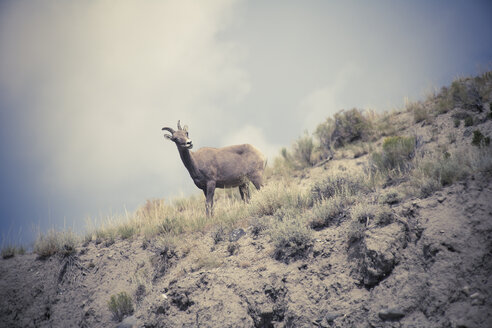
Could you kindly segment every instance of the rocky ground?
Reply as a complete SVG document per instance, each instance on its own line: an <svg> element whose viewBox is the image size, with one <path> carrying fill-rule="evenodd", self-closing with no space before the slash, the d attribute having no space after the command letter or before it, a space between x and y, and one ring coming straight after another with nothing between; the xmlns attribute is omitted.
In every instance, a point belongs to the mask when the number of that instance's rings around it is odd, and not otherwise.
<svg viewBox="0 0 492 328"><path fill-rule="evenodd" d="M135 314L124 322L147 327L489 327L492 320L492 201L492 179L488 177L475 177L449 187L424 200L410 200L392 206L399 218L397 222L367 230L364 240L350 244L347 240L347 221L315 232L315 241L310 257L285 264L272 258L272 248L267 237L253 234L250 228L242 229L247 233L235 241L225 240L216 244L209 233L189 239L189 249L177 251L144 247L141 239L118 241L111 245L91 243L80 249L76 256L63 259L53 257L46 260L37 259L35 254L0 261L1 327L104 327L117 326L107 305L110 295L120 291L131 291L138 274L153 276L150 285L136 292ZM201 251L192 255L195 248Z"/></svg>

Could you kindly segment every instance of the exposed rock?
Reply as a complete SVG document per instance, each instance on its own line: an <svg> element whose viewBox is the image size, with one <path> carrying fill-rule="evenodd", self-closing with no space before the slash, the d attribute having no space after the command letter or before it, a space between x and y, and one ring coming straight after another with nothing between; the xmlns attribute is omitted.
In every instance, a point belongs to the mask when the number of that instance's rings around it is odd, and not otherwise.
<svg viewBox="0 0 492 328"><path fill-rule="evenodd" d="M137 320L135 316L130 316L126 318L120 323L115 327L119 328L134 328L139 327L138 321Z"/></svg>
<svg viewBox="0 0 492 328"><path fill-rule="evenodd" d="M353 248L352 257L356 258L358 266L355 271L357 277L366 288L371 288L375 286L389 275L398 263L400 250L406 247L407 239L404 226L397 222L381 228L366 231L363 237Z"/></svg>
<svg viewBox="0 0 492 328"><path fill-rule="evenodd" d="M193 305L195 303L190 299L189 294L191 293L187 290L185 290L179 289L168 294L171 299L171 303L175 306L181 311L186 311L189 307Z"/></svg>
<svg viewBox="0 0 492 328"><path fill-rule="evenodd" d="M229 236L229 240L230 242L234 242L238 241L241 237L245 235L246 233L243 229L239 228L240 229L236 229L232 230Z"/></svg>
<svg viewBox="0 0 492 328"><path fill-rule="evenodd" d="M405 316L405 314L401 309L397 308L390 308L386 309L380 310L378 314L381 319L385 321L397 321L401 319Z"/></svg>

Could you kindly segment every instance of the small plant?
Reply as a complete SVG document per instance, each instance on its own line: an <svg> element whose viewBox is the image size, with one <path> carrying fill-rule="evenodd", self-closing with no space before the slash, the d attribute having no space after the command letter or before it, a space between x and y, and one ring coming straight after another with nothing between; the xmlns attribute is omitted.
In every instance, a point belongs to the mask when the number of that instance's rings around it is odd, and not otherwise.
<svg viewBox="0 0 492 328"><path fill-rule="evenodd" d="M109 235L105 241L104 242L104 246L107 247L108 247L114 244L115 242L114 236L113 235Z"/></svg>
<svg viewBox="0 0 492 328"><path fill-rule="evenodd" d="M294 157L301 168L313 166L314 164L312 157L313 156L314 144L312 137L307 134L307 131L304 136L299 138L295 143L293 149Z"/></svg>
<svg viewBox="0 0 492 328"><path fill-rule="evenodd" d="M426 198L430 196L435 192L439 190L441 190L442 186L440 182L441 181L439 181L433 177L427 176L423 177L414 181L418 186L417 191L418 189L417 196L424 198Z"/></svg>
<svg viewBox="0 0 492 328"><path fill-rule="evenodd" d="M265 218L262 218L252 217L249 222L252 236L255 240L263 231L267 230L268 226L268 222L266 222Z"/></svg>
<svg viewBox="0 0 492 328"><path fill-rule="evenodd" d="M464 178L470 174L471 170L469 163L470 154L466 154L458 151L453 153L445 152L439 155L428 156L418 162L416 169L412 174L413 175L412 182L420 191L420 197L427 197L444 186L449 185Z"/></svg>
<svg viewBox="0 0 492 328"><path fill-rule="evenodd" d="M338 148L345 146L346 144L361 140L365 141L368 140L373 133L373 129L372 122L364 115L362 111L354 108L348 111L343 111L339 112L334 115L334 130L331 136L331 139L335 147Z"/></svg>
<svg viewBox="0 0 492 328"><path fill-rule="evenodd" d="M367 230L366 223L364 222L360 222L358 219L352 218L350 222L347 234L347 238L349 246L350 247L353 245L357 245L361 241L364 239L366 228Z"/></svg>
<svg viewBox="0 0 492 328"><path fill-rule="evenodd" d="M225 241L227 232L223 225L219 225L216 229L213 230L211 235L215 245L223 241Z"/></svg>
<svg viewBox="0 0 492 328"><path fill-rule="evenodd" d="M127 224L123 224L118 227L118 232L122 239L127 239L131 237L136 233L136 229L135 226L130 223L125 223Z"/></svg>
<svg viewBox="0 0 492 328"><path fill-rule="evenodd" d="M480 91L479 87L476 80L467 78L463 79L458 79L452 82L450 89L450 96L454 103L462 107L463 109L481 112L483 111L483 100Z"/></svg>
<svg viewBox="0 0 492 328"><path fill-rule="evenodd" d="M457 128L460 126L461 122L458 118L455 118L454 121L454 127Z"/></svg>
<svg viewBox="0 0 492 328"><path fill-rule="evenodd" d="M481 130L474 130L473 133L472 145L479 147L482 147L489 146L490 142L490 137L486 137L479 131Z"/></svg>
<svg viewBox="0 0 492 328"><path fill-rule="evenodd" d="M417 123L425 121L428 122L430 118L429 112L427 110L422 103L418 102L412 102L407 105L407 111L413 113L414 118L414 122Z"/></svg>
<svg viewBox="0 0 492 328"><path fill-rule="evenodd" d="M472 116L467 116L464 121L464 126L467 127L472 126L474 125L474 121Z"/></svg>
<svg viewBox="0 0 492 328"><path fill-rule="evenodd" d="M223 260L216 254L206 253L208 254L203 254L197 258L195 262L195 266L193 268L194 271L197 271L201 269L208 270L214 269L219 267L223 265Z"/></svg>
<svg viewBox="0 0 492 328"><path fill-rule="evenodd" d="M338 175L331 175L322 180L315 182L311 189L311 196L314 202L319 201L338 195L350 196L364 190L361 177L356 175L340 174Z"/></svg>
<svg viewBox="0 0 492 328"><path fill-rule="evenodd" d="M235 255L237 255L239 252L240 247L238 243L236 242L232 242L228 244L227 249L228 252L230 256Z"/></svg>
<svg viewBox="0 0 492 328"><path fill-rule="evenodd" d="M272 183L266 186L259 192L253 195L249 209L250 215L258 217L273 215L279 208L283 207L306 208L312 205L310 197L298 186L281 183Z"/></svg>
<svg viewBox="0 0 492 328"><path fill-rule="evenodd" d="M276 260L288 263L292 260L304 258L308 255L312 248L313 242L312 232L300 218L299 216L285 216L276 226L276 228L270 231L270 235L275 248L273 256Z"/></svg>
<svg viewBox="0 0 492 328"><path fill-rule="evenodd" d="M6 259L14 257L16 253L16 249L14 246L10 245L3 247L1 251L1 255L3 259Z"/></svg>
<svg viewBox="0 0 492 328"><path fill-rule="evenodd" d="M370 204L363 202L364 203L359 203L353 206L350 211L351 218L361 224L367 227L372 223L377 214L377 206L372 204Z"/></svg>
<svg viewBox="0 0 492 328"><path fill-rule="evenodd" d="M112 295L108 303L109 310L112 312L115 320L120 321L126 316L132 314L134 310L131 297L125 292L121 292L116 295Z"/></svg>
<svg viewBox="0 0 492 328"><path fill-rule="evenodd" d="M393 191L389 191L384 193L382 193L380 200L381 203L385 204L392 205L400 203L402 199L402 195L398 192L394 190Z"/></svg>
<svg viewBox="0 0 492 328"><path fill-rule="evenodd" d="M310 222L310 227L316 230L322 229L328 227L332 224L340 221L344 217L346 213L347 199L342 196L337 195L323 201L314 206L312 213L312 218Z"/></svg>
<svg viewBox="0 0 492 328"><path fill-rule="evenodd" d="M377 169L381 171L397 170L400 171L408 171L410 162L414 155L415 149L415 137L406 137L397 136L385 138L382 147L383 149L381 153L377 152L373 152L371 159L372 165Z"/></svg>
<svg viewBox="0 0 492 328"><path fill-rule="evenodd" d="M319 140L320 146L323 149L331 152L332 135L335 129L335 121L330 117L331 118L327 118L325 122L318 125L314 133L314 134L317 138Z"/></svg>
<svg viewBox="0 0 492 328"><path fill-rule="evenodd" d="M443 114L448 112L452 109L453 105L453 102L451 98L448 94L448 89L445 87L443 87L440 94L437 98L437 103L436 107L438 114Z"/></svg>
<svg viewBox="0 0 492 328"><path fill-rule="evenodd" d="M69 231L60 232L53 230L49 230L45 235L41 234L38 237L34 245L34 253L38 254L42 258L47 258L53 255L58 254L64 257L70 256L75 253L76 249L77 237L73 232Z"/></svg>

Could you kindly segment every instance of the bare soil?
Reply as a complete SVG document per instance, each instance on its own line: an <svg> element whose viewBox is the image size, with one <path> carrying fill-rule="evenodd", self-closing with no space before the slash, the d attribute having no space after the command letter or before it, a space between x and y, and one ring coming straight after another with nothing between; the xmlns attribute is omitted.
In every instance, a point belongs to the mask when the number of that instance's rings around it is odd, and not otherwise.
<svg viewBox="0 0 492 328"><path fill-rule="evenodd" d="M392 211L397 219L384 226L375 226L364 232L364 238L351 241L349 237L351 226L348 220L342 220L331 226L314 231L314 242L306 258L288 261L276 261L270 237L245 223L242 228L245 233L237 241L223 240L216 244L210 232L184 236L179 248L164 248L155 242L136 237L110 244L91 242L77 248L77 253L71 257L40 259L33 253L0 260L0 327L280 327L492 327L492 179L491 175L475 175L443 189L424 199L414 198L392 204ZM116 321L108 307L110 296L124 291L132 296L135 312L121 323ZM334 160L299 177L302 184L313 176L319 177L342 163ZM424 137L424 142L438 144L431 125L420 124L411 127L415 133ZM442 131L451 131L451 114L439 116L433 126ZM465 127L456 129L456 143L469 142ZM342 165L357 165L361 158L347 161Z"/></svg>

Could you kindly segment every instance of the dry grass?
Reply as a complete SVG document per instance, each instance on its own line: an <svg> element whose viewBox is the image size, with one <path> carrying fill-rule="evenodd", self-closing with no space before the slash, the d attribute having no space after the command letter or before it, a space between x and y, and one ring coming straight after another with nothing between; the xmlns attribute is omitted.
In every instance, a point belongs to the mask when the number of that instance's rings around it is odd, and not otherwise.
<svg viewBox="0 0 492 328"><path fill-rule="evenodd" d="M288 263L292 260L303 258L307 256L312 248L313 244L313 232L307 225L305 217L301 215L293 213L289 213L280 219L273 220L272 227L269 232L274 248L274 252L273 257L278 260Z"/></svg>
<svg viewBox="0 0 492 328"><path fill-rule="evenodd" d="M417 123L423 122L430 123L431 121L431 116L429 112L422 102L408 102L406 105L406 110L411 113L412 113L414 118L414 122Z"/></svg>
<svg viewBox="0 0 492 328"><path fill-rule="evenodd" d="M409 127L413 116L414 122L437 122L437 116L453 110L452 118L459 124L469 116L477 126L487 120L488 113L479 114L484 109L480 101L490 101L492 86L490 72L474 79L458 79L449 87L428 96L426 102L408 102L405 112L396 110L380 114L370 111L354 109L339 112L319 125L312 135L306 134L300 137L290 149L284 148L280 154L266 170L267 184L259 193L253 187L251 201L247 205L241 201L237 190L216 190L215 217L207 218L205 214L205 201L202 194L165 201L161 199L149 200L135 212L88 222L88 231L83 239L84 243L94 242L110 245L119 239L131 239L142 235L144 240L174 240L175 247L183 236L199 232L210 234L214 239L223 238L227 232L240 225L251 225L255 238L261 234L270 236L275 246L277 257L282 260L293 258L309 249L312 228L322 229L351 215L356 232L363 231L368 223L384 224L392 219L388 206L402 201L409 196L427 197L437 190L476 173L492 173L492 150L489 137L480 132L475 132L473 143L479 147L456 148L460 142L458 132L448 132L446 136L453 150L433 149L422 151L416 144L417 136L401 136L402 130ZM51 231L39 236L34 247L35 252L44 258L58 253L64 255L71 254L80 240L73 233ZM329 167L329 173L317 178L310 188L303 187L295 177L311 175L311 166ZM341 170L326 162L330 158L359 158L358 163L364 163L365 168ZM221 265L219 260L205 256L198 266L202 268L213 268ZM11 246L5 246L1 253L7 256L15 252ZM367 194L372 194L372 203L360 201ZM440 133L436 125L434 134Z"/></svg>
<svg viewBox="0 0 492 328"><path fill-rule="evenodd" d="M128 293L124 292L119 293L111 296L110 300L108 302L108 306L109 310L113 313L115 320L120 321L126 316L132 314L134 310L132 300Z"/></svg>
<svg viewBox="0 0 492 328"><path fill-rule="evenodd" d="M74 254L76 250L76 247L79 243L79 237L73 232L69 230L63 231L58 231L51 229L45 234L39 234L35 242L34 247L34 253L38 254L42 258L46 258L56 254L63 256L68 256Z"/></svg>
<svg viewBox="0 0 492 328"><path fill-rule="evenodd" d="M264 216L272 215L279 209L283 207L306 208L311 205L311 199L308 192L307 192L297 185L289 181L283 181L279 182L273 182L264 187L262 191L254 195L248 208L248 211L251 216L263 217Z"/></svg>
<svg viewBox="0 0 492 328"><path fill-rule="evenodd" d="M2 258L5 259L11 258L15 256L16 255L22 255L26 252L24 247L22 246L8 244L4 246L3 246L0 253Z"/></svg>

